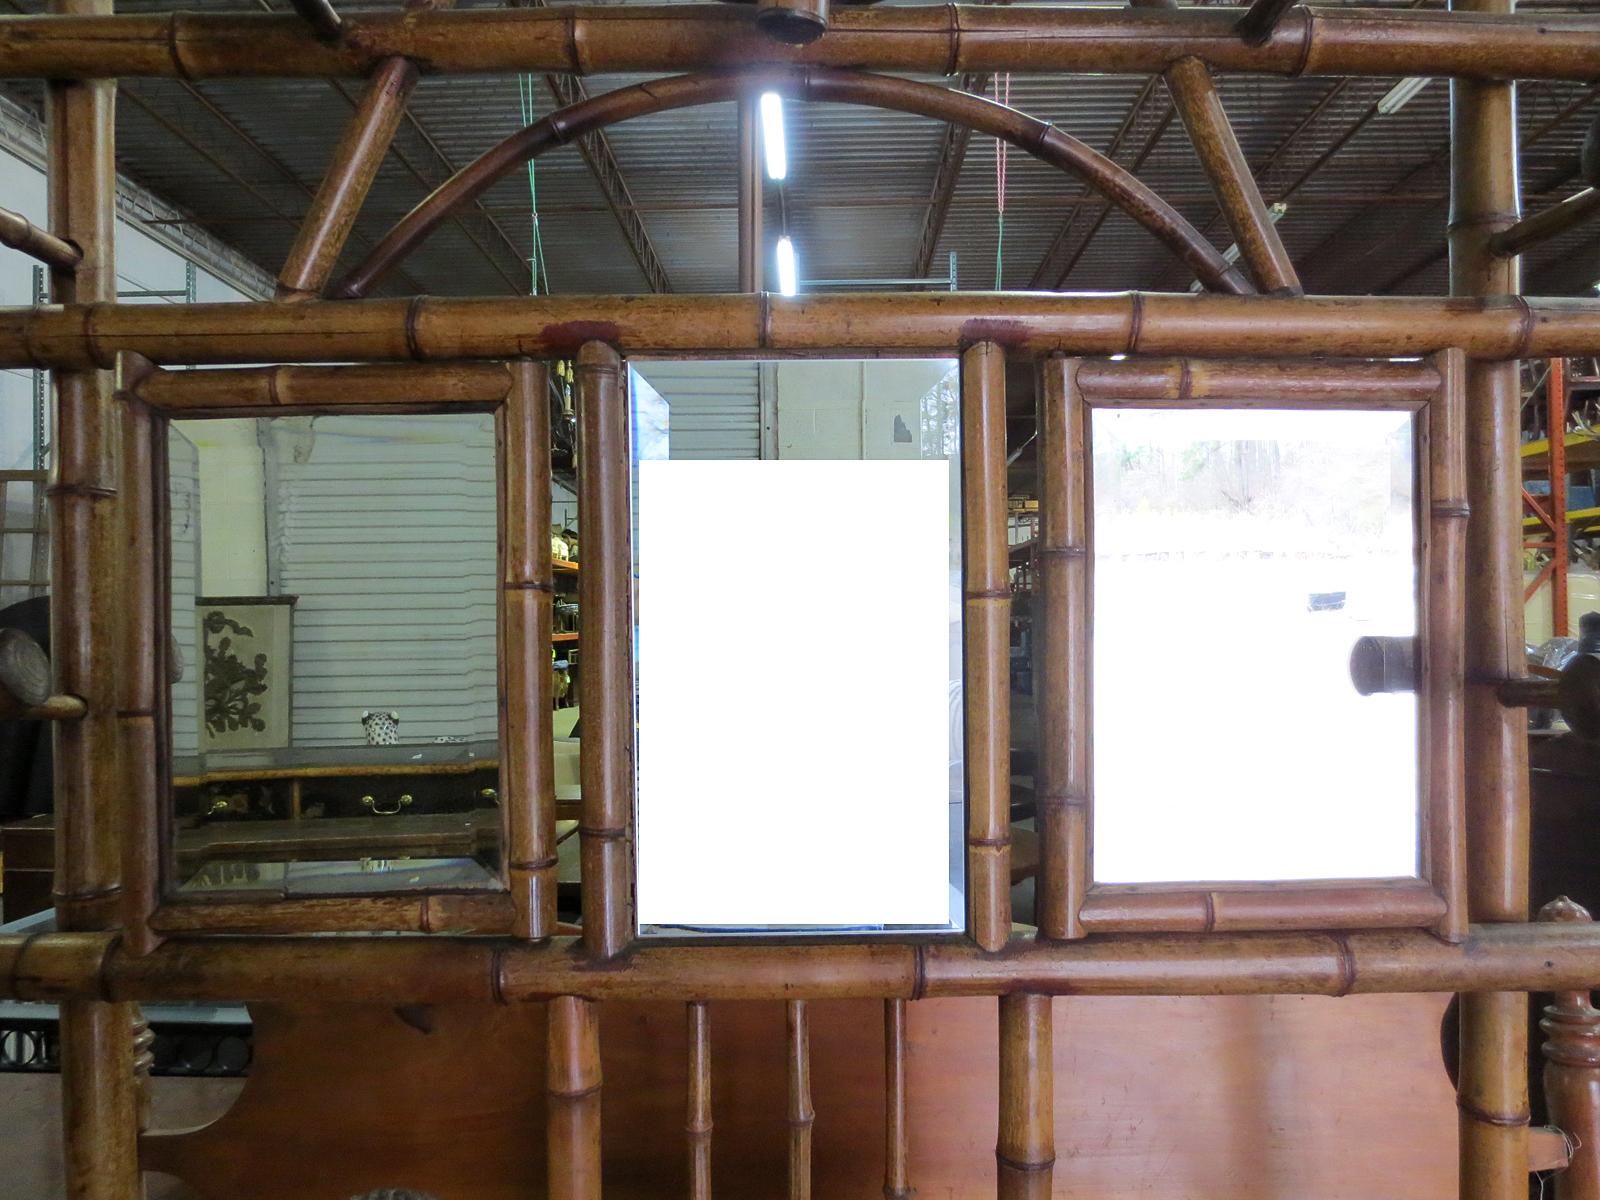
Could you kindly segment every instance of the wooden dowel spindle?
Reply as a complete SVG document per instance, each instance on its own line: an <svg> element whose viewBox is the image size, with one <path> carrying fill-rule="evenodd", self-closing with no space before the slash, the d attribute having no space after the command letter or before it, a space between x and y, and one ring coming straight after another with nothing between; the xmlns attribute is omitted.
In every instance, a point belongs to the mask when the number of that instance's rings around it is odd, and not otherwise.
<svg viewBox="0 0 1600 1200"><path fill-rule="evenodd" d="M907 1001L899 998L884 1001L885 1049L885 1176L883 1192L886 1200L902 1200L912 1194L909 1172L909 1155L907 1097Z"/></svg>
<svg viewBox="0 0 1600 1200"><path fill-rule="evenodd" d="M550 1200L601 1200L601 1071L597 1004L572 996L562 996L549 1001L548 1032L548 1107L547 1124L548 1192Z"/></svg>
<svg viewBox="0 0 1600 1200"><path fill-rule="evenodd" d="M1052 1000L1047 996L1015 992L999 998L1000 1113L996 1157L999 1200L1049 1200L1052 1190L1054 1149Z"/></svg>
<svg viewBox="0 0 1600 1200"><path fill-rule="evenodd" d="M601 959L616 957L633 937L631 832L633 738L629 422L620 354L606 343L588 342L578 351L577 372L579 517L584 539L584 558L579 580L583 660L578 687L583 718L580 767L582 802L580 856L584 942L589 954Z"/></svg>
<svg viewBox="0 0 1600 1200"><path fill-rule="evenodd" d="M686 1132L688 1155L690 1200L712 1200L711 1151L713 1128L711 1054L708 1004L696 1000L686 1005L689 1051Z"/></svg>
<svg viewBox="0 0 1600 1200"><path fill-rule="evenodd" d="M786 1008L788 1120L788 1200L810 1200L812 1192L812 1139L815 1116L811 1093L809 1015L806 1000L788 1001Z"/></svg>
<svg viewBox="0 0 1600 1200"><path fill-rule="evenodd" d="M1010 936L1012 921L1010 891L1010 744L1009 620L1011 599L1007 537L1007 489L1005 351L988 341L969 348L962 356L962 434L966 675L964 693L968 795L968 934L985 950L999 950Z"/></svg>
<svg viewBox="0 0 1600 1200"><path fill-rule="evenodd" d="M1554 1200L1600 1200L1600 1010L1594 1007L1590 990L1559 991L1544 1009L1540 1027L1546 1038L1541 1050L1545 1061L1543 1081L1550 1122L1561 1132L1570 1151L1566 1167L1554 1175ZM1542 906L1537 919L1543 922L1590 922L1590 913L1564 895Z"/></svg>
<svg viewBox="0 0 1600 1200"><path fill-rule="evenodd" d="M553 577L549 532L551 508L550 433L547 368L542 364L519 359L510 365L514 385L496 419L502 470L500 536L501 584L499 669L502 746L498 791L504 824L507 875L516 909L516 935L535 939L551 936L556 923L557 863L552 716L551 638L553 607Z"/></svg>

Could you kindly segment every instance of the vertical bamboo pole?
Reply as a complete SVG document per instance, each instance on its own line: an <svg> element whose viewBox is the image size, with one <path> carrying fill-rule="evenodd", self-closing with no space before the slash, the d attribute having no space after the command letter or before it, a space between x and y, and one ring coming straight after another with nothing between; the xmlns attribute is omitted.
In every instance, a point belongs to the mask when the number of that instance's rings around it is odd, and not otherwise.
<svg viewBox="0 0 1600 1200"><path fill-rule="evenodd" d="M123 799L123 918L125 943L137 953L149 953L161 940L148 926L159 900L161 806L167 801L160 780L157 713L165 680L157 675L164 656L158 652L158 632L162 627L157 553L154 442L156 424L149 408L129 391L129 379L144 365L123 355L119 361L118 407L121 415L122 549L125 589L120 606L124 627L119 656L119 694L117 710L123 779L119 794Z"/></svg>
<svg viewBox="0 0 1600 1200"><path fill-rule="evenodd" d="M1007 497L1005 356L1002 347L985 341L965 350L962 359L962 433L966 676L964 694L968 794L967 895L969 933L982 949L994 951L1004 946L1011 932L1010 873L1009 621L1011 601L1007 537Z"/></svg>
<svg viewBox="0 0 1600 1200"><path fill-rule="evenodd" d="M1054 1163L1053 1060L1052 998L1044 995L1017 993L999 997L1000 1110L997 1149L997 1194L1000 1200L1047 1200L1051 1196Z"/></svg>
<svg viewBox="0 0 1600 1200"><path fill-rule="evenodd" d="M1550 1120L1566 1137L1572 1149L1568 1166L1555 1175L1555 1200L1600 1200L1600 1011L1593 1006L1589 991L1556 992L1553 1003L1545 1007L1540 1026L1547 1039L1541 1048L1545 1059L1543 1079ZM1537 919L1544 922L1590 922L1589 911L1563 896L1543 905Z"/></svg>
<svg viewBox="0 0 1600 1200"><path fill-rule="evenodd" d="M1549 360L1549 372L1547 380L1547 424L1549 431L1549 466L1550 484L1549 509L1553 524L1551 534L1554 545L1552 579L1552 635L1568 637L1570 629L1569 602L1569 579L1570 557L1567 491L1567 461L1565 439L1566 418L1568 402L1565 358L1557 357Z"/></svg>
<svg viewBox="0 0 1600 1200"><path fill-rule="evenodd" d="M512 386L496 417L501 496L500 717L501 741L499 792L506 843L505 861L516 912L516 935L534 939L551 936L556 925L557 863L553 757L551 645L553 586L549 531L551 515L550 436L547 367L524 358L511 362Z"/></svg>
<svg viewBox="0 0 1600 1200"><path fill-rule="evenodd" d="M708 1005L701 1000L687 1004L689 1061L686 1127L689 1166L690 1200L711 1200L711 1145L713 1130L712 1088Z"/></svg>
<svg viewBox="0 0 1600 1200"><path fill-rule="evenodd" d="M601 1074L597 1004L574 996L560 996L549 1002L548 1027L548 1111L547 1115L548 1193L551 1200L601 1200Z"/></svg>
<svg viewBox="0 0 1600 1200"><path fill-rule="evenodd" d="M1189 57L1176 60L1162 76L1206 174L1243 260L1262 292L1300 294L1300 282L1224 109L1208 67L1198 58ZM1177 9L1176 0L1132 0L1135 7Z"/></svg>
<svg viewBox="0 0 1600 1200"><path fill-rule="evenodd" d="M884 1004L886 1099L885 1141L885 1179L883 1191L886 1200L903 1200L913 1194L909 1179L909 1155L907 1109L907 1000L889 998Z"/></svg>
<svg viewBox="0 0 1600 1200"><path fill-rule="evenodd" d="M1470 364L1467 376L1467 478L1470 509L1467 535L1465 752L1469 909L1473 922L1527 920L1529 827L1525 717L1499 704L1495 682L1522 674L1524 661L1519 464L1520 369L1515 361ZM1521 993L1468 993L1461 997L1460 1138L1460 1193L1464 1200L1520 1200L1527 1188L1527 997ZM1488 239L1518 219L1515 83L1457 79L1451 85L1452 169L1449 238L1452 294L1467 296L1505 295L1520 291L1519 260L1493 256ZM1451 9L1470 13L1510 13L1514 0L1453 0Z"/></svg>
<svg viewBox="0 0 1600 1200"><path fill-rule="evenodd" d="M1429 411L1429 498L1427 566L1426 653L1421 687L1426 727L1427 875L1448 905L1437 932L1454 943L1466 937L1468 922L1462 733L1467 524L1469 513L1465 460L1467 359L1458 348L1434 356L1442 385Z"/></svg>
<svg viewBox="0 0 1600 1200"><path fill-rule="evenodd" d="M1036 631L1038 662L1035 691L1038 710L1037 800L1042 860L1037 883L1036 915L1040 937L1063 939L1084 936L1079 913L1088 884L1088 623L1089 617L1087 519L1087 410L1077 383L1078 361L1055 357L1043 363L1039 418L1040 492L1040 529L1036 555L1041 618Z"/></svg>
<svg viewBox="0 0 1600 1200"><path fill-rule="evenodd" d="M579 517L585 550L579 581L583 660L579 683L583 725L580 766L582 813L580 853L584 944L591 956L604 959L620 955L632 938L632 891L631 826L633 735L629 426L620 355L612 346L592 341L581 346L577 361Z"/></svg>
<svg viewBox="0 0 1600 1200"><path fill-rule="evenodd" d="M119 792L118 654L123 530L116 500L119 445L112 373L100 369L55 373L55 441L49 490L51 532L51 640L57 690L83 698L87 714L77 722L54 722L56 865L54 892L58 924L65 929L99 929L114 926L120 903ZM71 1000L62 1002L59 1015L66 1195L72 1200L123 1200L143 1194L136 1147L137 1103L134 1069L134 1005ZM77 244L83 255L76 268L51 271L52 298L60 304L115 301L114 220L114 80L49 83L47 90L49 224L52 232ZM111 14L112 0L52 0L50 11L66 16Z"/></svg>
<svg viewBox="0 0 1600 1200"><path fill-rule="evenodd" d="M757 96L751 95L738 100L739 177L738 182L739 291L749 293L763 290L764 264L762 149L760 143L760 126Z"/></svg>
<svg viewBox="0 0 1600 1200"><path fill-rule="evenodd" d="M788 1105L787 1116L789 1129L788 1200L810 1200L812 1184L812 1133L815 1117L811 1094L810 1076L808 1011L806 1001L789 1001L787 1005L786 1026L788 1045Z"/></svg>

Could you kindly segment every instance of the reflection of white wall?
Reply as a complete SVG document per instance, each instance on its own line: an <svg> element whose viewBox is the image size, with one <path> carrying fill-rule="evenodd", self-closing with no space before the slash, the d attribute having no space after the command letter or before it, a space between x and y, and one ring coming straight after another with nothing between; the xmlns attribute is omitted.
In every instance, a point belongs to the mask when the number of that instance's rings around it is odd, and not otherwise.
<svg viewBox="0 0 1600 1200"><path fill-rule="evenodd" d="M220 419L181 422L182 430L199 451L199 473L201 560L200 594L213 597L266 595L268 591L263 456L257 437L255 419Z"/></svg>
<svg viewBox="0 0 1600 1200"><path fill-rule="evenodd" d="M183 666L182 678L172 687L172 752L184 756L196 754L200 728L200 698L203 669L199 648L194 598L199 595L202 559L199 454L194 444L176 424L170 426L168 439L170 532L171 628Z"/></svg>
<svg viewBox="0 0 1600 1200"><path fill-rule="evenodd" d="M943 452L925 444L922 400L951 369L948 360L914 360L906 361L779 362L774 365L779 457L793 459L880 459L942 457Z"/></svg>

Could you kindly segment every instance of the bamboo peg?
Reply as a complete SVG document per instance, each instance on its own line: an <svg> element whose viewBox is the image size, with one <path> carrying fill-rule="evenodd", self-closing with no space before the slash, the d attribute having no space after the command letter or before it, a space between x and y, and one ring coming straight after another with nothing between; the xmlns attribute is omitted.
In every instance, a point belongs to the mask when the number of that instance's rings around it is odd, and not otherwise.
<svg viewBox="0 0 1600 1200"><path fill-rule="evenodd" d="M909 1175L909 1152L907 1106L907 1002L901 998L884 1001L886 1098L885 1137L885 1178L883 1190L885 1200L904 1200L912 1194Z"/></svg>
<svg viewBox="0 0 1600 1200"><path fill-rule="evenodd" d="M601 1070L597 1005L574 996L560 996L549 1001L547 1154L549 1200L601 1200Z"/></svg>
<svg viewBox="0 0 1600 1200"><path fill-rule="evenodd" d="M711 1146L713 1127L710 1038L708 1005L703 1001L692 1001L686 1005L689 1049L686 1131L689 1164L690 1200L711 1200Z"/></svg>
<svg viewBox="0 0 1600 1200"><path fill-rule="evenodd" d="M988 341L969 348L962 356L962 433L966 676L964 692L968 794L968 932L984 950L999 950L1011 933L1010 868L1010 747L1009 619L1011 599L1007 537L1007 501L1005 352Z"/></svg>
<svg viewBox="0 0 1600 1200"><path fill-rule="evenodd" d="M1041 524L1037 551L1040 603L1038 676L1036 684L1039 736L1037 799L1042 852L1035 901L1040 937L1077 938L1085 934L1080 915L1088 885L1088 756L1090 741L1088 705L1089 613L1087 522L1087 408L1077 382L1082 366L1075 360L1052 358L1043 365L1039 426Z"/></svg>
<svg viewBox="0 0 1600 1200"><path fill-rule="evenodd" d="M624 952L633 935L632 804L633 719L628 412L620 354L604 342L586 342L578 353L577 372L579 513L584 535L584 566L579 581L584 660L578 687L584 723L580 763L583 810L580 838L584 943L591 956L605 960Z"/></svg>
<svg viewBox="0 0 1600 1200"><path fill-rule="evenodd" d="M805 1000L790 1000L786 1007L788 1105L787 1116L789 1129L788 1200L810 1200L812 1192L812 1138L815 1113L811 1098L808 1009Z"/></svg>
<svg viewBox="0 0 1600 1200"><path fill-rule="evenodd" d="M553 584L549 531L551 506L550 442L547 368L527 359L511 363L513 386L496 419L500 466L500 693L502 745L499 785L506 846L505 865L516 911L516 935L536 939L552 936L556 922L557 864L552 717L551 647Z"/></svg>
<svg viewBox="0 0 1600 1200"><path fill-rule="evenodd" d="M1547 1038L1542 1047L1544 1059L1544 1089L1551 1122L1560 1130L1571 1150L1566 1167L1555 1176L1555 1200L1596 1200L1600 1195L1600 1009L1594 1008L1589 990L1558 991L1545 1009L1539 1026ZM1537 916L1540 922L1588 922L1592 919L1587 910L1563 895L1543 906Z"/></svg>
<svg viewBox="0 0 1600 1200"><path fill-rule="evenodd" d="M997 1150L998 1200L1047 1200L1051 1196L1054 1160L1053 1063L1052 1001L1048 996L1017 992L999 998L1000 1111Z"/></svg>
<svg viewBox="0 0 1600 1200"><path fill-rule="evenodd" d="M81 251L73 244L33 225L24 215L0 207L0 243L28 255L53 268L67 270L75 268L82 259Z"/></svg>

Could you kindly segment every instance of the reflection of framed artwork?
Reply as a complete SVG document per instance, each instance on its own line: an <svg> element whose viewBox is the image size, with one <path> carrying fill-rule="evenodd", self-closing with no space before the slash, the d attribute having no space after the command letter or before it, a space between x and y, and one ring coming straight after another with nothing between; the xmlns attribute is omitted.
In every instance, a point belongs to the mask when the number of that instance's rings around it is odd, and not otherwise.
<svg viewBox="0 0 1600 1200"><path fill-rule="evenodd" d="M282 748L290 744L293 595L258 597L201 597L196 600L197 637L200 645L203 695L200 717L200 741L202 752Z"/></svg>

